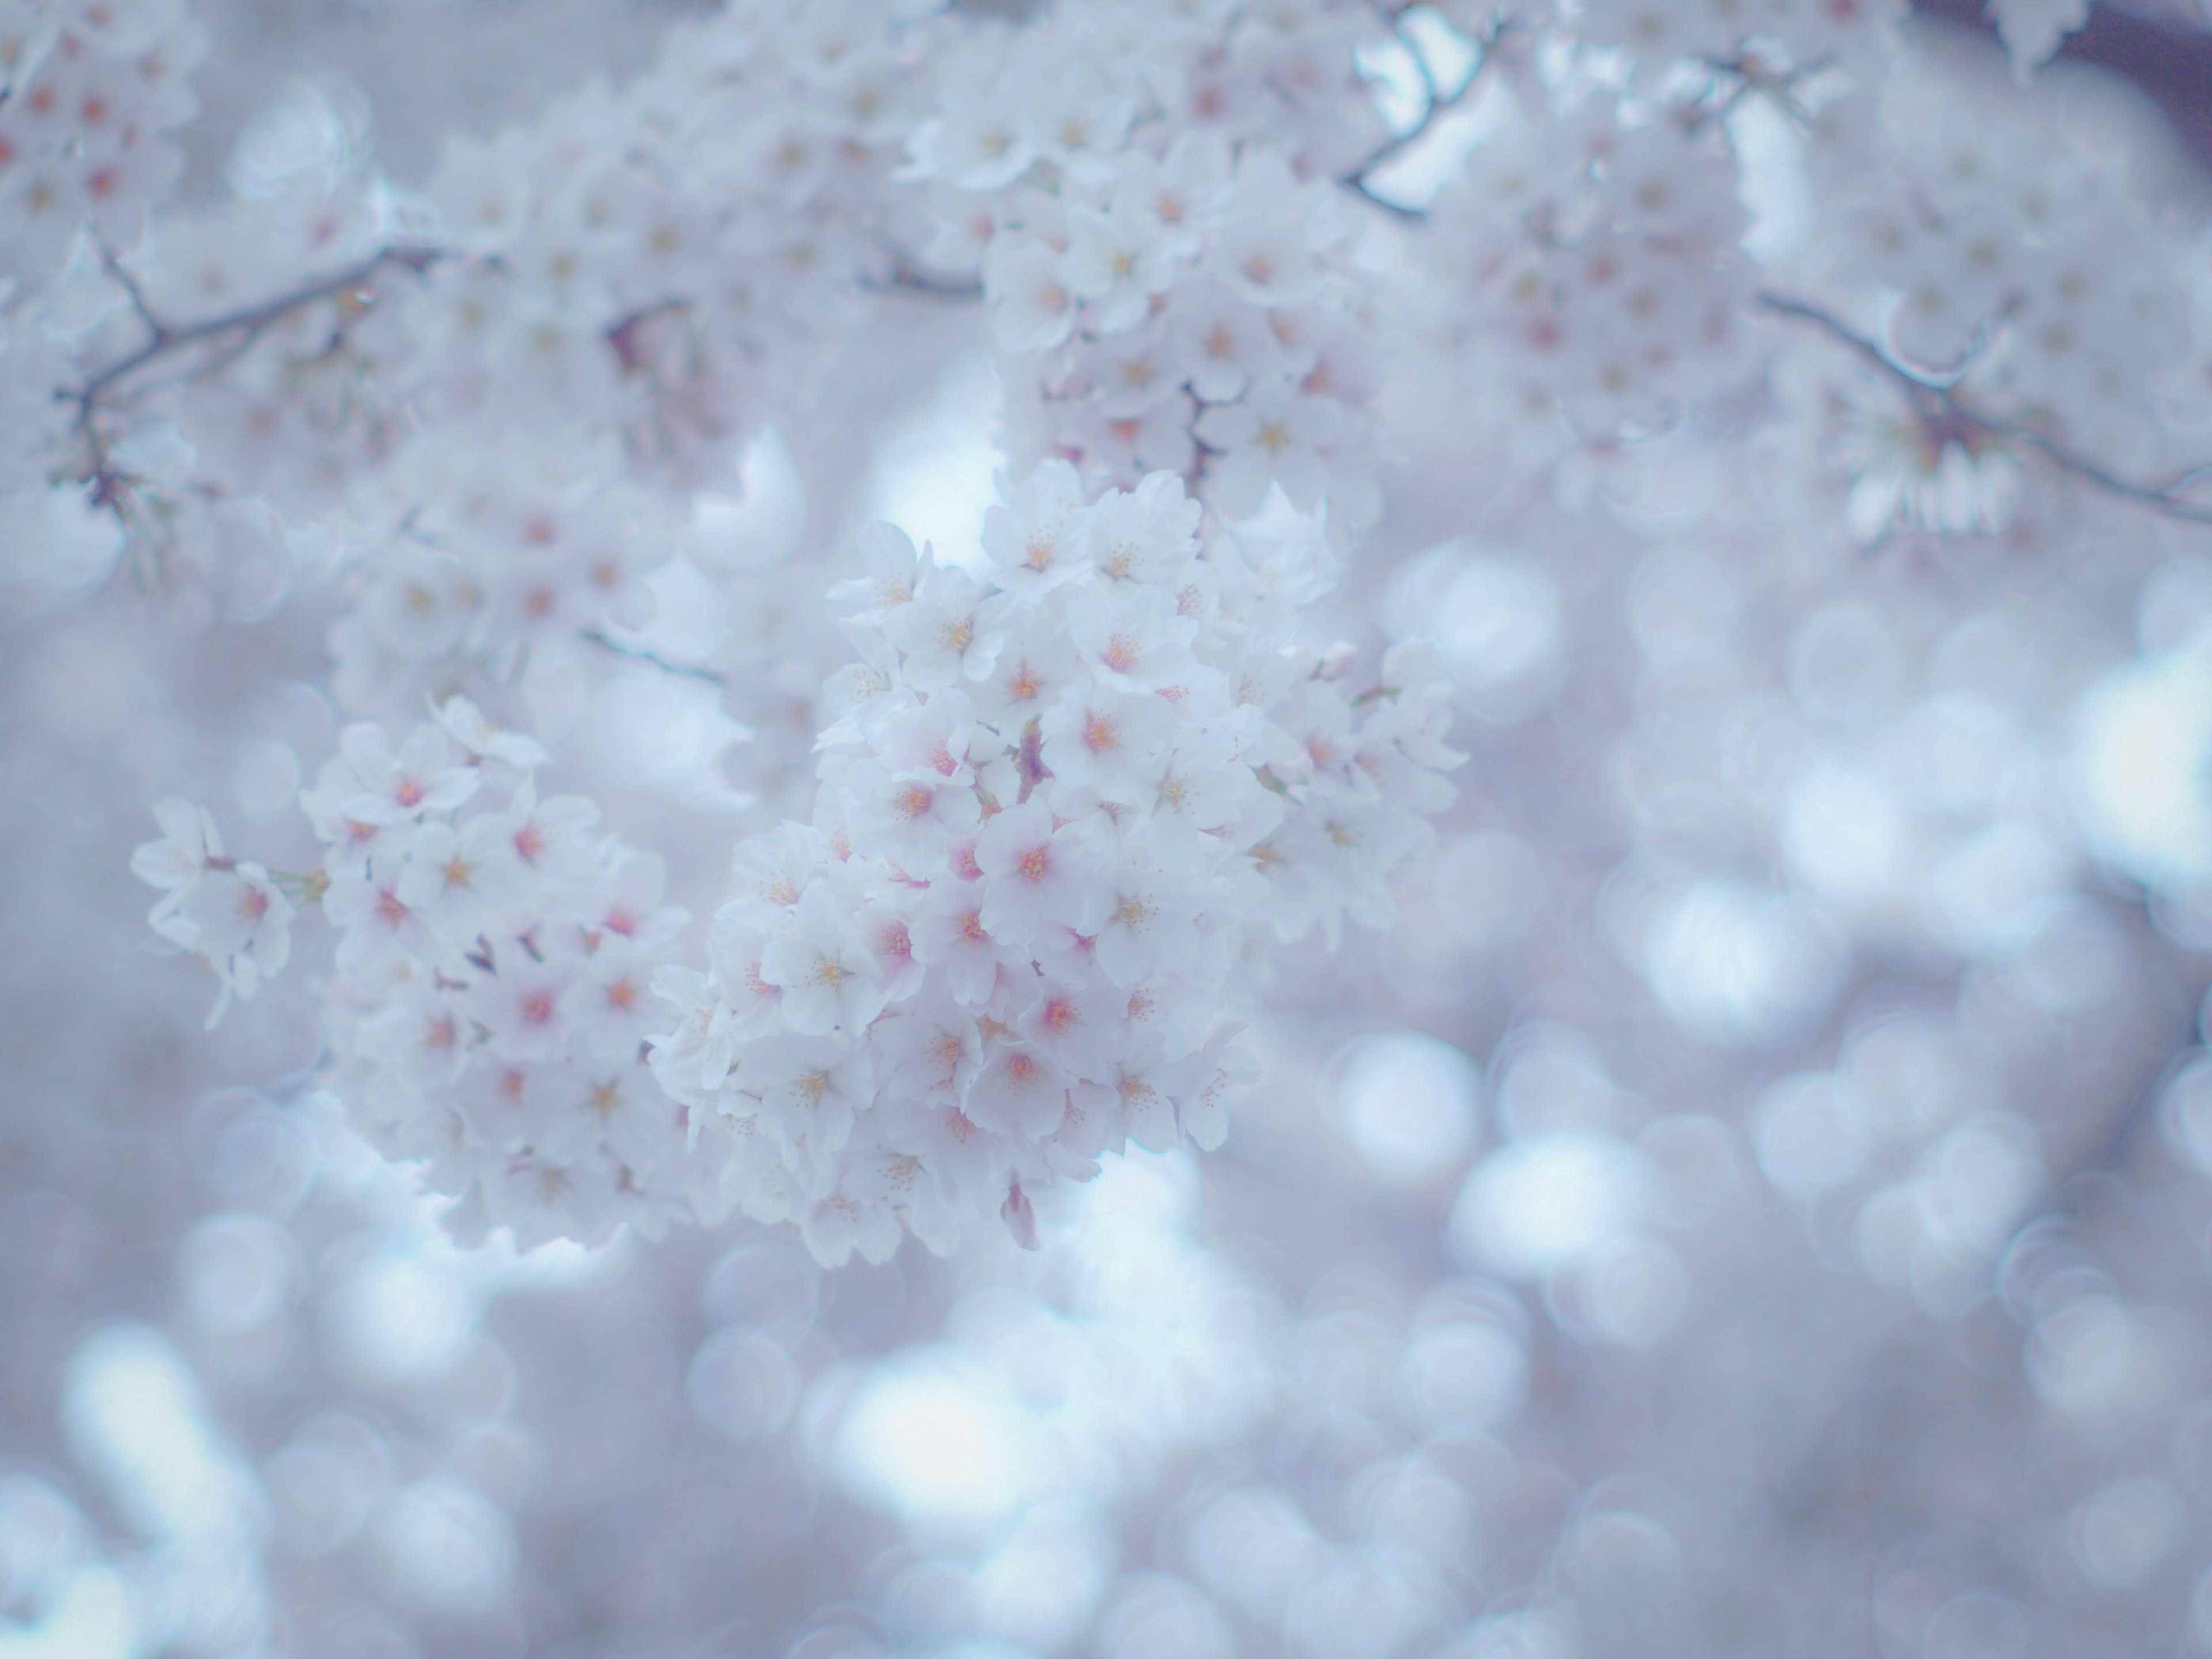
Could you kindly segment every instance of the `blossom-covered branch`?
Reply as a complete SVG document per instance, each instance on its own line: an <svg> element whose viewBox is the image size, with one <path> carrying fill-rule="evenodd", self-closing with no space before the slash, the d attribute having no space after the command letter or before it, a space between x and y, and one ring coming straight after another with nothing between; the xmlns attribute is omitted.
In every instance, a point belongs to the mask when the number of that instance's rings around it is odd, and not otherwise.
<svg viewBox="0 0 2212 1659"><path fill-rule="evenodd" d="M1975 457L1989 446L2003 445L2034 452L2062 472L2172 518L2212 525L2212 503L2190 500L2181 492L2205 472L2208 465L2193 466L2169 483L2160 485L2130 481L2056 441L2028 418L1992 416L1975 408L1961 396L1960 388L1972 366L1971 356L1949 374L1933 375L1900 361L1829 313L1799 300L1775 294L1761 294L1758 304L1770 313L1814 325L1895 383L1911 403L1930 471L1940 465L1945 450L1955 447Z"/></svg>

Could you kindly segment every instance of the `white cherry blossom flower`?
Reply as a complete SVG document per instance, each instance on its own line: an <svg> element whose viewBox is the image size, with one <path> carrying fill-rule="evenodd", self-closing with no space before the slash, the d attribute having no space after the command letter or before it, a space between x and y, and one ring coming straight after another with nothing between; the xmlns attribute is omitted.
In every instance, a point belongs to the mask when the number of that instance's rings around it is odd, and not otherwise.
<svg viewBox="0 0 2212 1659"><path fill-rule="evenodd" d="M345 817L357 823L381 826L451 811L471 797L483 781L472 768L453 765L445 732L434 724L416 727L402 747L395 753L380 726L363 722L348 727L341 736L341 750L362 790L341 804Z"/></svg>
<svg viewBox="0 0 2212 1659"><path fill-rule="evenodd" d="M827 881L818 881L809 888L790 914L787 931L770 939L762 952L761 977L782 989L781 1014L793 1030L806 1035L825 1035L836 1030L856 1037L881 1011L884 999L877 964L854 920L848 898Z"/></svg>
<svg viewBox="0 0 2212 1659"><path fill-rule="evenodd" d="M787 1170L828 1170L827 1161L849 1139L857 1114L867 1106L872 1066L865 1050L846 1039L824 1036L791 1035L764 1039L744 1050L740 1070L745 1092L757 1100L760 1128L779 1147Z"/></svg>
<svg viewBox="0 0 2212 1659"><path fill-rule="evenodd" d="M1182 682L1195 665L1189 647L1198 634L1197 620L1183 614L1177 592L1147 583L1127 587L1095 585L1086 589L1070 604L1067 620L1069 635L1081 659L1104 686L1128 692L1157 692ZM1112 555L1119 562L1132 556L1118 550Z"/></svg>
<svg viewBox="0 0 2212 1659"><path fill-rule="evenodd" d="M1237 402L1210 406L1199 418L1195 428L1198 438L1221 454L1208 475L1213 495L1226 511L1240 515L1258 512L1271 485L1280 488L1294 507L1310 510L1322 495L1328 471L1326 457L1345 432L1344 407L1330 398L1312 396L1278 381L1256 385Z"/></svg>
<svg viewBox="0 0 2212 1659"><path fill-rule="evenodd" d="M947 567L933 570L922 580L912 602L892 613L884 622L885 633L901 651L903 674L918 690L929 690L986 678L994 665L1005 636L986 604L987 592L964 570Z"/></svg>
<svg viewBox="0 0 2212 1659"><path fill-rule="evenodd" d="M1097 330L1110 334L1132 328L1147 315L1152 296L1167 289L1176 279L1176 253L1164 227L1142 198L1120 194L1105 211L1081 207L1070 208L1067 216L1068 246L1060 266L1071 289L1088 304Z"/></svg>
<svg viewBox="0 0 2212 1659"><path fill-rule="evenodd" d="M1000 1044L970 1086L964 1111L970 1119L985 1128L1033 1143L1056 1129L1065 1114L1069 1078L1048 1054L1031 1044L1008 1042Z"/></svg>
<svg viewBox="0 0 2212 1659"><path fill-rule="evenodd" d="M982 532L982 548L992 561L994 579L1007 593L1033 595L1065 583L1079 574L1093 510L1085 503L1079 475L1066 461L1054 458L1039 464L1004 503L987 508Z"/></svg>
<svg viewBox="0 0 2212 1659"><path fill-rule="evenodd" d="M1045 352L1066 342L1074 325L1078 297L1073 283L1063 269L1063 255L1047 244L1013 234L1003 234L994 240L983 260L985 289L994 301L992 317L994 335L1003 349L1017 352Z"/></svg>
<svg viewBox="0 0 2212 1659"><path fill-rule="evenodd" d="M1170 740L1177 721L1172 708L1163 699L1147 693L1126 691L1106 683L1064 697L1043 716L1041 727L1043 763L1063 786L1092 791L1099 799L1138 805L1146 799L1154 759ZM999 844L994 838L994 819L979 844L978 859L988 871Z"/></svg>
<svg viewBox="0 0 2212 1659"><path fill-rule="evenodd" d="M981 913L983 927L992 936L1018 946L1030 943L1047 921L1073 923L1086 912L1096 881L1092 856L1083 824L1059 823L1042 797L1001 811L986 823L975 848L975 861L989 884Z"/></svg>

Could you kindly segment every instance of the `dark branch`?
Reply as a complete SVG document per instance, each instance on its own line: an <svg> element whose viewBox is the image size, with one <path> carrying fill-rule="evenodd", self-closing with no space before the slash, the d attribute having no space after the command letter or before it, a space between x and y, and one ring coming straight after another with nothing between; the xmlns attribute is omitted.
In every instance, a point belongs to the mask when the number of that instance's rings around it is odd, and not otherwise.
<svg viewBox="0 0 2212 1659"><path fill-rule="evenodd" d="M860 286L872 291L902 291L944 300L967 301L980 298L984 291L980 278L955 279L937 276L920 269L904 255L894 250L886 250L891 265L889 276L879 280L863 278Z"/></svg>

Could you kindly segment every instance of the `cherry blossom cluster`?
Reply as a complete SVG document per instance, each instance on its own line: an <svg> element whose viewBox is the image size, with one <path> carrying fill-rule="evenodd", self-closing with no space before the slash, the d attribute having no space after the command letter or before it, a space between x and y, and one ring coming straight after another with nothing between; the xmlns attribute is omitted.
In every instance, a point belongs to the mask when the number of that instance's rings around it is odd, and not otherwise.
<svg viewBox="0 0 2212 1659"><path fill-rule="evenodd" d="M319 868L288 884L295 896L319 902L337 938L323 1017L334 1089L347 1101L357 1127L391 1158L422 1163L427 1186L460 1200L447 1224L465 1237L503 1224L526 1246L556 1237L601 1241L622 1223L656 1235L672 1215L712 1214L716 1188L710 1158L690 1156L684 1113L656 1088L643 1060L653 976L671 961L685 913L665 904L662 861L597 829L598 808L579 796L540 795L533 775L547 757L536 740L491 726L472 703L455 696L395 745L380 725L353 724L299 804L328 851ZM166 838L140 848L133 871L167 890L152 915L156 932L206 960L230 994L246 1000L286 963L294 905L262 866L224 859L211 820L201 810L168 800L157 811Z"/></svg>
<svg viewBox="0 0 2212 1659"><path fill-rule="evenodd" d="M787 1037L721 1021L714 1081L669 1085L683 1108L712 1105L841 1030L850 1061L863 1132L763 1133L732 1164L723 1200L805 1224L821 1251L883 1253L905 1224L942 1248L970 1208L1027 1217L1024 1187L1090 1169L1103 1147L1218 1139L1231 1016L1251 1001L1263 920L1285 939L1388 915L1387 881L1443 801L1444 703L1419 653L1395 655L1354 707L1352 653L1300 656L1290 641L1352 529L1374 518L1351 225L1333 180L1293 171L1341 164L1376 137L1351 49L1366 25L1346 11L1320 29L1286 17L1176 21L1184 70L1076 76L1081 94L1003 177L947 176L934 199L983 191L991 272L1032 252L1130 269L1086 291L1082 340L1198 354L1157 388L1185 437L1180 453L1100 461L1097 392L1062 373L1014 453L1050 453L1013 517L994 519L995 583L933 565L890 575L916 609L864 617L881 692L828 734L817 825L782 845L839 865L805 915L847 928L865 901L899 929L923 924L910 894L954 895L948 847L893 837L839 805L911 766L879 747L901 699L951 720L1005 649L1036 657L1033 720L983 696L952 764L979 837L1041 818L1084 872L1076 896L978 938L1009 963L1003 994L948 962L839 1025L795 994ZM847 320L865 282L914 283L875 191L909 127L915 54L933 39L963 46L951 76L998 62L1001 106L1025 69L1054 73L1105 43L1079 18L1006 37L989 25L888 32L878 15L740 7L678 35L651 76L617 94L588 88L530 129L452 144L423 203L405 203L366 170L359 122L319 94L270 117L296 128L254 192L103 270L158 352L192 305L256 299L252 272L361 275L316 369L355 387L265 507L263 535L341 585L345 602L329 635L340 706L387 722L428 697L456 732L509 723L553 739L622 655L659 662L633 631L653 609L644 579L687 538L637 466L681 483L686 446L728 430L722 371ZM541 866L493 852L538 834L528 802L460 821L443 797L397 819L333 805L393 789L469 793L512 754L446 765L441 726L422 726L393 761L378 726L355 726L307 805L335 853L294 895L320 898L343 934L325 1019L337 1088L394 1156L431 1158L436 1189L471 1194L461 1224L592 1237L619 1218L705 1203L721 1153L668 1166L662 1116L606 1106L601 1123L652 1120L618 1146L565 1107L634 1090L635 1035L528 1017L454 1012L488 1000L562 1012L612 991L553 989L605 969L623 988L644 945L596 922L615 855L596 843ZM236 368L149 435L96 436L100 474L203 515L240 507L190 482L203 454L243 472L285 419L315 317L293 309L246 331ZM1019 1058L1071 1126L963 1105L969 1079L933 1101L867 1029L880 1016L911 1049L926 1020L974 1004L967 1039L994 1088ZM248 996L283 953L199 925L211 886L156 920ZM1092 1027L1017 1055L1010 1033L1036 1013L1018 968ZM975 637L949 672L906 635L928 607ZM1084 643L1152 653L1150 678L1083 666ZM1010 384L1041 359L994 307ZM938 1158L944 1106L981 1138L964 1159ZM937 122L912 138L919 173L961 141ZM1194 540L1200 510L1174 471L1241 526ZM1174 143L1161 99L1188 97L1201 129ZM454 437L497 414L511 435L489 451ZM742 983L740 969L725 925L714 982ZM1068 702L1094 681L1112 708ZM810 322L779 295L832 307ZM1102 758L1066 723L1091 719ZM180 843L156 872L192 866ZM428 845L469 834L465 856Z"/></svg>
<svg viewBox="0 0 2212 1659"><path fill-rule="evenodd" d="M2083 144L1995 78L1975 100L1958 97L1960 67L1919 51L1899 5L1604 3L1518 11L1481 33L1479 67L1448 94L1428 68L1430 114L1463 98L1478 104L1481 137L1418 212L1428 232L1415 246L1433 281L1431 332L1460 363L1461 398L1484 405L1502 441L1532 465L1568 454L1606 466L1633 456L1621 448L1736 405L1768 404L1767 444L1831 479L1824 507L1862 543L1899 532L1990 535L2009 526L2029 482L2061 483L2195 514L2185 491L2212 445L2203 397L2208 353L2195 319L2186 229L2153 205L2138 154ZM2004 27L2023 74L2082 20L2065 5L2007 8ZM1769 222L1753 234L1746 203L1765 200ZM2112 259L2119 245L2146 250L2142 261Z"/></svg>
<svg viewBox="0 0 2212 1659"><path fill-rule="evenodd" d="M2212 1404L2203 1365L2212 1197L2212 478L2201 184L2084 64L2023 76L2088 14L2084 0L1991 0L2011 58L1902 0L866 0L689 7L655 56L636 8L535 0L520 62L474 48L513 7L441 7L439 64L395 76L387 9L192 0L216 41L179 191L135 148L112 201L30 232L0 214L1 570L0 732L0 837L9 846L0 1305L11 1389L61 1403L50 1444L26 1416L0 1468L0 1650L696 1651L717 1640L771 1653L1334 1654L1490 1659L1709 1651L1717 1619L1750 1645L1942 1655L2212 1652ZM111 27L196 39L175 3L0 4L0 133L33 130L26 97L140 62ZM189 961L123 974L148 902L112 884L151 799L152 935ZM221 1036L178 1042L173 994L204 969ZM683 731L759 731L730 774ZM275 60L343 70L267 98ZM65 170L109 152L41 139Z"/></svg>
<svg viewBox="0 0 2212 1659"><path fill-rule="evenodd" d="M1850 74L1883 66L1899 45L1899 27L1908 8L1905 0L1559 0L1553 9L1579 38L1595 46L1626 52L1634 79L1646 86L1668 80L1709 81L1717 75L1742 84L1783 84L1803 74L1837 70Z"/></svg>
<svg viewBox="0 0 2212 1659"><path fill-rule="evenodd" d="M112 226L61 204L57 222L95 229L13 337L3 406L31 443L9 443L0 483L24 488L7 574L74 586L102 575L126 545L161 587L208 586L227 610L258 615L387 544L397 516L435 504L393 498L419 483L422 451L464 453L487 424L509 434L509 449L619 450L630 465L709 484L765 421L838 420L848 338L873 322L865 295L893 284L902 235L883 199L918 96L915 67L933 33L871 5L793 7L763 0L673 30L656 67L617 89L596 83L489 141L455 137L425 190L402 189L375 167L370 112L343 88L297 84L246 127L228 171L229 198L146 217L141 198ZM137 43L156 15L184 29L179 6L88 6ZM90 50L42 25L13 56L31 66ZM852 482L846 451L807 447L817 483L836 491ZM0 123L49 100L42 82L0 106ZM141 66L149 76L188 56L166 46Z"/></svg>
<svg viewBox="0 0 2212 1659"><path fill-rule="evenodd" d="M1090 486L1128 486L1156 469L1181 473L1206 503L1234 518L1256 512L1276 485L1303 511L1326 497L1339 532L1370 524L1379 511L1370 416L1372 337L1359 319L1370 286L1352 261L1357 226L1333 175L1381 136L1352 50L1372 26L1363 8L1258 9L1143 5L1107 12L1067 7L1007 40L987 40L946 68L937 114L914 132L908 176L930 180L939 227L923 257L936 270L979 273L1002 352L1010 455L1017 467L1054 455L1075 464Z"/></svg>
<svg viewBox="0 0 2212 1659"><path fill-rule="evenodd" d="M206 33L187 15L184 0L13 0L0 9L0 272L34 289L64 264L82 230L135 242L149 206L172 190L183 163L168 135L198 112L186 77L207 48Z"/></svg>
<svg viewBox="0 0 2212 1659"><path fill-rule="evenodd" d="M665 904L662 861L595 829L598 809L579 796L539 796L530 770L542 755L528 739L478 728L473 708L456 699L394 750L379 726L356 726L301 804L331 848L323 907L340 935L325 1017L341 1091L373 1139L393 1158L427 1160L426 1184L463 1199L447 1223L465 1236L503 1224L525 1245L556 1236L599 1240L624 1222L652 1235L715 1192L708 1161L689 1158L684 1115L655 1088L643 1060L653 976L671 960L684 914ZM483 787L499 797L460 811Z"/></svg>
<svg viewBox="0 0 2212 1659"><path fill-rule="evenodd" d="M1736 167L1717 129L1696 127L1666 108L1631 125L1618 97L1586 88L1577 108L1522 114L1514 88L1502 82L1493 94L1511 113L1431 209L1467 375L1525 421L1550 417L1589 440L1668 428L1698 403L1758 372L1745 315L1755 287L1755 270L1741 245L1747 221L1738 198Z"/></svg>
<svg viewBox="0 0 2212 1659"><path fill-rule="evenodd" d="M410 375L443 411L491 405L524 418L545 399L607 418L644 454L678 456L779 408L787 381L770 367L860 325L854 305L862 283L887 282L896 264L883 189L915 118L920 43L898 33L884 8L853 1L750 0L673 30L655 69L618 91L594 83L554 106L538 122L485 140L455 137L427 191L438 245L457 256L431 272L427 302L407 312Z"/></svg>
<svg viewBox="0 0 2212 1659"><path fill-rule="evenodd" d="M36 574L73 585L104 573L114 550L114 532L92 512L75 469L56 466L66 447L71 411L54 394L79 378L71 354L79 337L108 313L114 294L104 272L108 248L137 242L154 204L172 191L183 162L169 135L198 112L187 77L206 48L206 35L178 0L15 0L0 8L0 511L10 526L0 544L0 580Z"/></svg>
<svg viewBox="0 0 2212 1659"><path fill-rule="evenodd" d="M1289 643L1296 607L1325 583L1329 561L1310 520L1278 534L1197 536L1201 510L1170 472L1089 499L1071 465L1048 461L986 523L981 569L937 562L889 526L871 533L868 574L835 590L862 655L833 688L844 710L824 734L814 823L789 823L738 848L736 896L716 918L708 973L672 969L659 983L681 1019L653 1048L655 1075L728 1143L735 1200L760 1219L795 1221L823 1261L887 1257L907 1229L940 1251L959 1237L964 1216L997 1212L1033 1243L1030 1194L1056 1180L1094 1176L1102 1152L1219 1143L1228 1098L1253 1067L1231 1042L1257 989L1260 938L1388 919L1387 876L1425 842L1426 817L1449 799L1441 729L1450 714L1419 661L1389 661L1376 687L1348 696L1347 664Z"/></svg>
<svg viewBox="0 0 2212 1659"><path fill-rule="evenodd" d="M301 83L247 124L232 158L226 199L150 212L142 201L114 223L81 217L66 267L23 300L1 379L22 419L0 481L17 486L15 510L33 524L0 574L69 588L102 578L128 547L135 574L167 591L202 590L239 617L267 615L288 597L296 578L327 575L330 562L316 556L315 521L352 476L389 451L398 418L356 336L391 284L431 257L408 240L420 231L398 195L371 168L368 112Z"/></svg>
<svg viewBox="0 0 2212 1659"><path fill-rule="evenodd" d="M415 441L356 500L362 522L376 514L382 533L352 558L343 576L349 601L329 635L335 694L344 708L386 717L463 691L497 718L553 729L569 714L615 631L641 623L653 609L645 577L670 557L677 534L659 497L624 479L620 451L610 437L594 447L540 441L464 456L429 439Z"/></svg>
<svg viewBox="0 0 2212 1659"><path fill-rule="evenodd" d="M173 796L157 803L154 812L163 837L137 848L131 861L133 874L164 892L148 918L157 937L203 959L219 981L219 994L207 1022L212 1030L234 999L252 1001L264 981L282 970L290 957L290 927L297 911L276 878L260 863L227 857L214 817L204 808Z"/></svg>
<svg viewBox="0 0 2212 1659"><path fill-rule="evenodd" d="M1866 539L1893 526L1990 533L2009 522L2026 471L2056 452L2148 484L2192 466L2212 442L2203 394L2209 351L2193 321L2185 231L2153 211L2127 157L2074 143L2046 123L1968 113L1939 73L1906 59L1873 98L1850 98L1823 112L1807 147L1808 167L1828 234L1812 240L1786 273L1796 292L1817 301L1901 367L1901 373L1824 350L1824 387L1841 406L1830 415L1838 456L1858 481L1849 506L1855 531ZM2140 258L2112 259L2114 246L2140 250Z"/></svg>

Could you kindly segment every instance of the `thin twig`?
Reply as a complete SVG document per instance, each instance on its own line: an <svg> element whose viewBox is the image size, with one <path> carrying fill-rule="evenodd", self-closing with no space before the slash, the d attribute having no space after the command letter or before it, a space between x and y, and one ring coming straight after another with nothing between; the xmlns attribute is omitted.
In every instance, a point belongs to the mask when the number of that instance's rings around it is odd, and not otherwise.
<svg viewBox="0 0 2212 1659"><path fill-rule="evenodd" d="M647 664L672 675L696 678L720 686L726 686L728 679L722 673L700 665L675 663L647 648L618 641L601 629L587 629L580 636L587 642L617 654Z"/></svg>
<svg viewBox="0 0 2212 1659"><path fill-rule="evenodd" d="M142 285L133 273L125 267L104 236L94 232L94 240L106 273L122 288L135 314L151 333L159 334L161 331L149 306Z"/></svg>
<svg viewBox="0 0 2212 1659"><path fill-rule="evenodd" d="M2181 500L2167 491L2120 478L2097 463L2067 450L2032 428L2016 422L1990 422L1991 429L2032 448L2057 467L2112 493L2141 503L2169 516L2191 522L2212 525L2212 507Z"/></svg>
<svg viewBox="0 0 2212 1659"><path fill-rule="evenodd" d="M1811 324L1904 387L1924 417L1963 432L1984 434L2034 451L2054 467L2109 492L2183 521L2212 525L2212 506L2188 501L2179 493L2184 485L2212 470L2212 463L2192 467L2164 488L2123 479L2100 463L2075 453L2023 421L1988 416L1961 400L1956 386L1981 346L1972 347L1956 371L1934 377L1899 361L1831 314L1802 301L1764 292L1756 303L1776 314Z"/></svg>
<svg viewBox="0 0 2212 1659"><path fill-rule="evenodd" d="M1911 368L1893 360L1872 341L1856 332L1829 313L1801 301L1772 293L1760 293L1756 302L1763 309L1815 325L1866 360L1874 367L1917 389L1933 391L1947 390Z"/></svg>
<svg viewBox="0 0 2212 1659"><path fill-rule="evenodd" d="M1782 72L1768 66L1753 55L1741 53L1729 59L1702 56L1695 59L1718 76L1731 79L1735 82L1717 108L1698 123L1701 126L1713 120L1725 120L1747 95L1757 94L1767 98L1800 131L1809 126L1814 115L1796 95L1797 86L1826 72L1832 66L1833 54L1825 54L1808 64Z"/></svg>
<svg viewBox="0 0 2212 1659"><path fill-rule="evenodd" d="M1353 169L1340 176L1339 183L1358 192L1366 200L1404 218L1425 219L1425 211L1375 194L1371 175L1426 137L1438 118L1468 99L1492 61L1496 46L1510 25L1502 20L1476 41L1478 55L1455 88L1446 93L1437 87L1433 69L1418 43L1405 34L1402 16L1393 24L1393 32L1413 60L1422 84L1425 106L1413 125L1374 149Z"/></svg>
<svg viewBox="0 0 2212 1659"><path fill-rule="evenodd" d="M161 322L149 310L137 284L125 275L112 254L101 250L111 271L123 285L149 337L141 346L91 376L80 388L60 394L79 406L81 422L105 400L110 389L150 362L173 352L231 334L244 335L249 343L289 315L306 307L362 287L386 265L402 265L420 274L444 255L441 250L423 246L386 248L331 276L238 311L188 324L170 325Z"/></svg>

